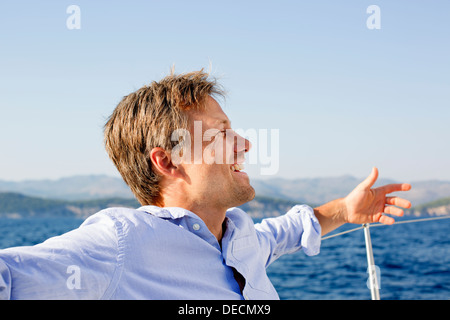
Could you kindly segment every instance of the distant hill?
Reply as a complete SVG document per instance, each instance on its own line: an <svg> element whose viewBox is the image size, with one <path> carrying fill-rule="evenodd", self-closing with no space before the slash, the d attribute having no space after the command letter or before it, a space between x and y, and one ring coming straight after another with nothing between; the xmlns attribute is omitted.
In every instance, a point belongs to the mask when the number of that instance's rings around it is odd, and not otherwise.
<svg viewBox="0 0 450 320"><path fill-rule="evenodd" d="M137 208L141 205L134 199L113 198L88 200L83 201L79 200L75 201L46 199L35 197L26 196L21 194L7 192L9 193L0 193L0 217L15 218L60 216L85 218L103 209L111 207L119 207ZM252 201L240 207L254 218L261 218L271 216L276 216L286 212L296 203L288 200L273 199L265 197L257 197Z"/></svg>
<svg viewBox="0 0 450 320"><path fill-rule="evenodd" d="M363 179L345 175L347 176L324 178L296 179L286 179L250 180L256 191L257 195L275 198L289 199L306 203L321 204L325 203L334 199L344 197L356 187ZM412 184L412 189L406 193L397 193L412 202L413 206L415 206L450 196L450 181L429 180L427 181L419 181L407 182ZM398 181L387 179L379 179L375 185L375 187L382 185L393 183L398 183Z"/></svg>
<svg viewBox="0 0 450 320"><path fill-rule="evenodd" d="M0 218L50 217L52 216L85 218L103 209L111 207L120 207L137 208L141 205L134 199L113 198L69 201L71 200L61 200L38 198L10 192L0 192ZM298 202L291 200L257 196L255 199L239 207L245 211L253 218L261 218L277 216L285 213ZM418 206L406 211L406 215L425 216L446 215L450 215L450 197L449 197ZM310 202L309 205L314 206Z"/></svg>
<svg viewBox="0 0 450 320"><path fill-rule="evenodd" d="M410 210L410 213L415 216L439 216L450 215L450 197L447 197L417 206Z"/></svg>
<svg viewBox="0 0 450 320"><path fill-rule="evenodd" d="M69 177L56 180L33 180L17 182L5 181L0 180L0 192L13 192L46 199L74 200L87 200L115 198L133 199L133 195L121 178L99 175ZM251 179L251 183L255 188L257 196L293 201L298 203L315 204L322 204L334 199L347 195L362 179L347 175L338 177L299 179L286 179L276 178L265 180ZM405 195L415 206L450 196L450 181L429 180L412 182L412 190ZM380 179L375 186L397 182L389 179Z"/></svg>
<svg viewBox="0 0 450 320"><path fill-rule="evenodd" d="M29 180L17 182L7 181L0 180L0 192L14 192L36 197L52 199L75 200L83 200L96 199L113 198L117 197L122 198L133 198L133 195L128 187L122 179L103 175L91 175L62 178L57 180Z"/></svg>
<svg viewBox="0 0 450 320"><path fill-rule="evenodd" d="M140 206L136 200L132 199L111 198L105 199L99 199L80 201L82 200L74 201L48 199L26 196L21 194L7 192L9 193L0 193L0 217L14 218L31 217L37 217L60 216L85 218L105 208L112 207L130 207L135 208Z"/></svg>
<svg viewBox="0 0 450 320"><path fill-rule="evenodd" d="M270 198L271 197L257 196L256 195L255 199L239 207L243 210L253 218L262 218L278 216L285 213L298 203L298 202L290 200Z"/></svg>

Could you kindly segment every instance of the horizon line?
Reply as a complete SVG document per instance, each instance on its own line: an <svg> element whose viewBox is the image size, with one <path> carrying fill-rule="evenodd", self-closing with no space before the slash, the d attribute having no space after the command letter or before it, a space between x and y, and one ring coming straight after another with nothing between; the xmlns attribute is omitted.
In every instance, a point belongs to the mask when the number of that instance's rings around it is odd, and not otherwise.
<svg viewBox="0 0 450 320"><path fill-rule="evenodd" d="M0 182L15 183L35 182L39 181L42 182L44 181L55 182L67 179L77 178L84 177L100 177L113 178L118 179L125 183L120 175L115 175L103 173L93 173L89 174L75 174L66 176L62 176L57 178L26 178L15 180L5 179L0 177ZM274 175L269 177L267 176L256 177L249 174L250 181L253 180L267 181L275 179L287 180L288 181L302 180L325 179L331 179L342 178L346 177L356 179L364 179L364 177L357 177L351 174L343 174L332 176L326 176L304 177L286 177ZM421 179L409 180L412 182L434 181L443 182L450 182L450 180L433 178L428 178L426 179ZM400 181L399 180L386 177L379 177L378 180L390 180L394 182Z"/></svg>

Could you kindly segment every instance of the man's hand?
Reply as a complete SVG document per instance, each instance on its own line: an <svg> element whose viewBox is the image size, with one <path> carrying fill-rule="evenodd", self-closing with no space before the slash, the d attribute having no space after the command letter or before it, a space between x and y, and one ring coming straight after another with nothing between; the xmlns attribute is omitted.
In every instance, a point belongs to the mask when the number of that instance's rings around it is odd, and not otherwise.
<svg viewBox="0 0 450 320"><path fill-rule="evenodd" d="M377 168L373 168L372 173L349 194L344 198L335 200L314 209L314 213L318 219L322 229L322 235L324 235L345 223L361 224L378 222L386 224L392 224L396 221L391 217L386 215L403 216L403 210L397 207L407 208L411 208L411 203L407 200L397 197L390 197L386 194L399 191L407 191L411 189L411 185L407 184L391 184L371 189L378 177L378 172Z"/></svg>
<svg viewBox="0 0 450 320"><path fill-rule="evenodd" d="M349 223L359 224L379 222L385 224L392 224L396 221L391 217L384 214L398 216L402 216L404 213L402 209L397 207L407 208L411 208L411 203L407 200L397 197L390 197L386 194L399 191L407 191L411 189L411 185L406 183L400 184L391 184L371 189L378 177L378 170L374 167L370 175L362 182L348 195L344 198L345 210L342 212L344 216L344 220Z"/></svg>

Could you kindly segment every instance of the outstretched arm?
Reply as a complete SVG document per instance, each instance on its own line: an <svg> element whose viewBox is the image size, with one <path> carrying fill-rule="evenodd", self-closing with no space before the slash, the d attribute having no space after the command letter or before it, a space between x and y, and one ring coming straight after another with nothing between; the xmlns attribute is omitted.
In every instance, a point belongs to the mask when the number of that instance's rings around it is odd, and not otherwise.
<svg viewBox="0 0 450 320"><path fill-rule="evenodd" d="M346 223L351 223L358 224L379 222L385 224L392 224L395 222L394 218L386 215L402 216L404 211L400 208L410 208L411 204L409 201L398 197L390 197L386 194L399 191L407 191L411 189L411 185L405 183L401 184L390 184L375 188L372 188L378 177L378 170L374 167L370 175L362 182L350 193L346 197L332 201L314 209L314 212L322 228L322 235L326 234Z"/></svg>

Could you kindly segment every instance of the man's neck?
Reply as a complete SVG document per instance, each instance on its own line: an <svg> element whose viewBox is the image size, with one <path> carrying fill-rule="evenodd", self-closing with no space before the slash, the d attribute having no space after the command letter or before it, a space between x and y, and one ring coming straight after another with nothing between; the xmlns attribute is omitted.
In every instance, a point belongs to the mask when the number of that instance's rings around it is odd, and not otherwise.
<svg viewBox="0 0 450 320"><path fill-rule="evenodd" d="M195 209L191 210L190 210L200 217L206 225L211 233L215 236L219 243L221 243L224 231L223 228L223 223L225 219L225 216L226 210L223 214L219 213L215 215L212 217L208 214L206 216L198 212L194 211Z"/></svg>

